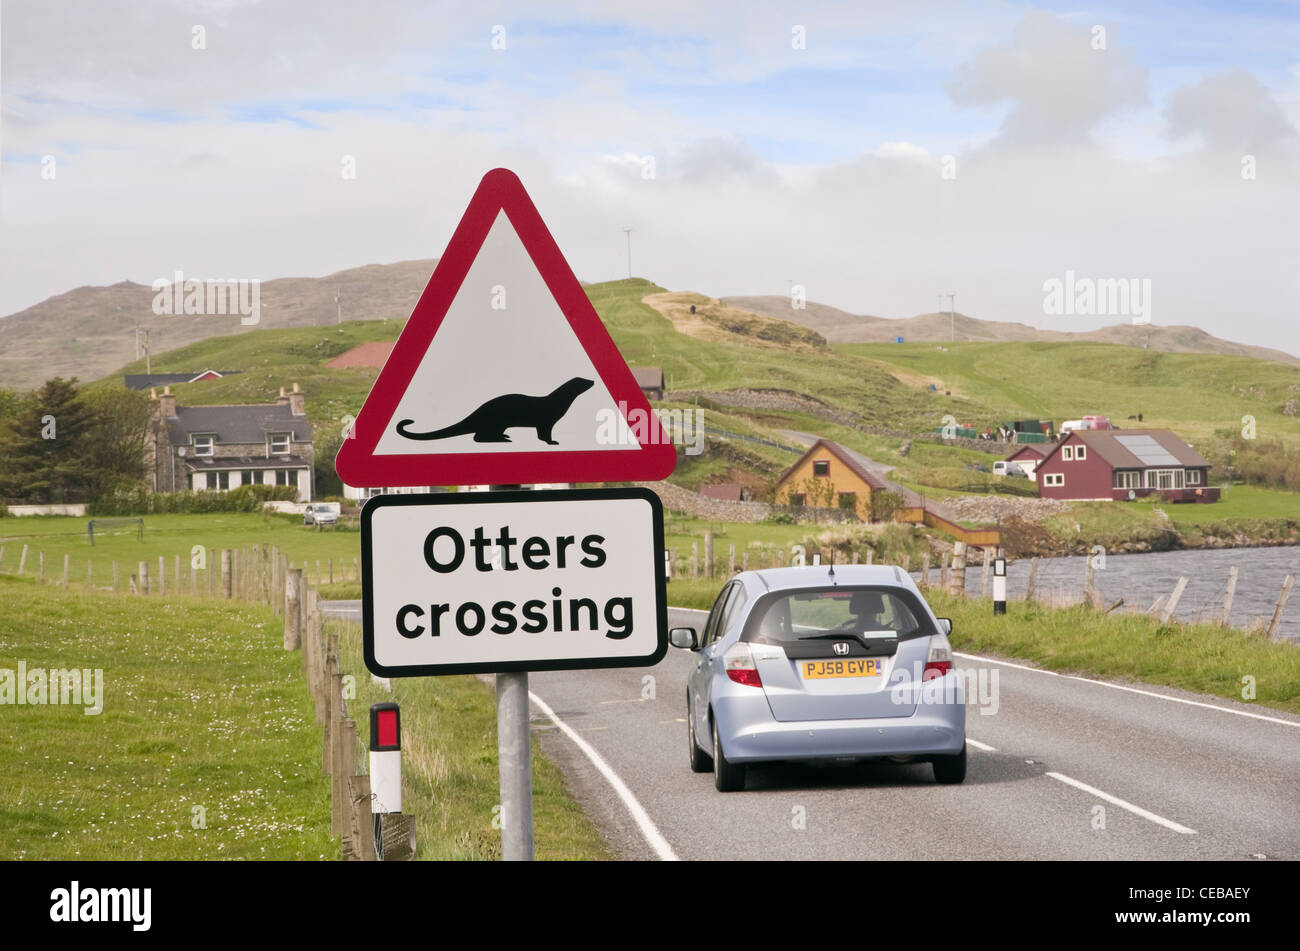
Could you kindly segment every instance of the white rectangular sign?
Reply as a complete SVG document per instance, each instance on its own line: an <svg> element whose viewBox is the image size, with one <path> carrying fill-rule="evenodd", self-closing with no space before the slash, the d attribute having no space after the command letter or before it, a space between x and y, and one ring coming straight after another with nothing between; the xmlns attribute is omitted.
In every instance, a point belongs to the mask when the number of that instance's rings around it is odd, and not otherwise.
<svg viewBox="0 0 1300 951"><path fill-rule="evenodd" d="M661 502L648 488L378 496L362 510L362 567L365 664L371 672L383 677L654 665L667 653L667 623Z"/></svg>

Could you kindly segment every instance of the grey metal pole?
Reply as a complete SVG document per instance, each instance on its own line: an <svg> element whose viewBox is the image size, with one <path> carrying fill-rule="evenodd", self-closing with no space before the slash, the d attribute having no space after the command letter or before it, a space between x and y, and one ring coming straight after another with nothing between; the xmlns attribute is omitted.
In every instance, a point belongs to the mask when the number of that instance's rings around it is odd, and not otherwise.
<svg viewBox="0 0 1300 951"><path fill-rule="evenodd" d="M529 719L528 672L496 673L498 724L498 746L501 807L502 856L505 861L531 861L534 857L534 847Z"/></svg>
<svg viewBox="0 0 1300 951"><path fill-rule="evenodd" d="M500 813L502 840L502 857L504 861L532 861L534 857L534 831L532 794L529 680L526 672L496 673ZM494 487L516 489L522 486Z"/></svg>

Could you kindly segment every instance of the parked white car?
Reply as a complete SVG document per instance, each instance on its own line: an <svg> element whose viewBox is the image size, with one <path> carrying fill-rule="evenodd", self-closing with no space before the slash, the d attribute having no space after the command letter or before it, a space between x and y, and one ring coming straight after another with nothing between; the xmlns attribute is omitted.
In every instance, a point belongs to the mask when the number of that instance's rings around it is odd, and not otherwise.
<svg viewBox="0 0 1300 951"><path fill-rule="evenodd" d="M304 525L335 525L338 521L338 514L329 503L309 503L304 512Z"/></svg>
<svg viewBox="0 0 1300 951"><path fill-rule="evenodd" d="M1028 474L1018 462L1010 461L1000 460L993 463L993 474L1001 476L1022 477L1027 478Z"/></svg>

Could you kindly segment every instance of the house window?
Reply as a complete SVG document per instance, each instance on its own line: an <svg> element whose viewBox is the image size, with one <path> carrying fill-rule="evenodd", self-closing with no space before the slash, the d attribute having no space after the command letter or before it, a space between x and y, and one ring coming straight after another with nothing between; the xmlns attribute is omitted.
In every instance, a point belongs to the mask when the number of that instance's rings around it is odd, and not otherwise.
<svg viewBox="0 0 1300 951"><path fill-rule="evenodd" d="M297 482L295 470L285 470L276 470L276 485L281 486L296 486Z"/></svg>
<svg viewBox="0 0 1300 951"><path fill-rule="evenodd" d="M857 495L853 492L841 492L838 496L838 504L839 508L852 511L856 510L857 502Z"/></svg>
<svg viewBox="0 0 1300 951"><path fill-rule="evenodd" d="M816 477L825 477L829 476L829 460L818 460L813 462L813 475Z"/></svg>
<svg viewBox="0 0 1300 951"><path fill-rule="evenodd" d="M1066 446L1062 448L1062 457L1064 461L1074 461L1074 446Z"/></svg>
<svg viewBox="0 0 1300 951"><path fill-rule="evenodd" d="M263 474L261 470L243 470L242 475L241 484L246 485L263 483Z"/></svg>
<svg viewBox="0 0 1300 951"><path fill-rule="evenodd" d="M271 434L269 438L270 447L269 452L272 454L278 454L282 455L290 453L291 434L287 433L278 433L276 434Z"/></svg>
<svg viewBox="0 0 1300 951"><path fill-rule="evenodd" d="M194 454L198 456L211 457L213 454L214 436L210 434L196 435L192 437L194 449Z"/></svg>
<svg viewBox="0 0 1300 951"><path fill-rule="evenodd" d="M1113 488L1124 489L1137 488L1141 487L1141 473L1135 470L1116 470L1113 475Z"/></svg>
<svg viewBox="0 0 1300 951"><path fill-rule="evenodd" d="M1064 483L1064 474L1045 474L1043 484L1046 486L1063 487Z"/></svg>
<svg viewBox="0 0 1300 951"><path fill-rule="evenodd" d="M230 473L227 471L221 471L216 473L216 488L223 491L230 489L229 481Z"/></svg>
<svg viewBox="0 0 1300 951"><path fill-rule="evenodd" d="M1145 483L1147 488L1166 489L1180 489L1184 487L1184 469L1148 469L1145 474Z"/></svg>
<svg viewBox="0 0 1300 951"><path fill-rule="evenodd" d="M1186 483L1192 485L1199 485L1201 482L1201 474L1199 470L1189 469L1186 472Z"/></svg>
<svg viewBox="0 0 1300 951"><path fill-rule="evenodd" d="M803 507L805 504L805 494L801 493L791 494L789 504L794 507Z"/></svg>
<svg viewBox="0 0 1300 951"><path fill-rule="evenodd" d="M1075 461L1083 461L1086 457L1086 446L1082 445L1075 446Z"/></svg>

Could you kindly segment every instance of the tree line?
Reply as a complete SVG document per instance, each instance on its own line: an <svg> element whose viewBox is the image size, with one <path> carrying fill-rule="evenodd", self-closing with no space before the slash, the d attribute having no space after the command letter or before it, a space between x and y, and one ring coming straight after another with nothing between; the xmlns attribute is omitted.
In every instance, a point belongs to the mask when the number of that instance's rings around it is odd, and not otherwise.
<svg viewBox="0 0 1300 951"><path fill-rule="evenodd" d="M76 379L54 377L32 392L23 393L0 389L0 499L15 503L55 503L92 501L123 488L139 485L145 477L145 440L150 421L149 400L144 393L117 387L103 387L83 390Z"/></svg>

